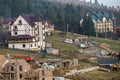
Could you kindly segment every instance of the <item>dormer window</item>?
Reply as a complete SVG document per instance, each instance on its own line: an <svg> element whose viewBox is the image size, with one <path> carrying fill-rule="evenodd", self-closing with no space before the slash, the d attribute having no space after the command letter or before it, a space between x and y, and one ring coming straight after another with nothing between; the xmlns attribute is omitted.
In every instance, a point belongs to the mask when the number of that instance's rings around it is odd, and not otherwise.
<svg viewBox="0 0 120 80"><path fill-rule="evenodd" d="M20 19L18 24L21 25L22 25L22 21Z"/></svg>

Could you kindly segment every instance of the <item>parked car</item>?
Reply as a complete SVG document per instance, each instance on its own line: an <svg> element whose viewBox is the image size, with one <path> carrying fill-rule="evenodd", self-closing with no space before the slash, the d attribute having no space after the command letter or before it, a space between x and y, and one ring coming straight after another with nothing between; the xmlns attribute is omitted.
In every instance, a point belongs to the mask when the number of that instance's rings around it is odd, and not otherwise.
<svg viewBox="0 0 120 80"><path fill-rule="evenodd" d="M73 40L71 39L65 39L64 42L70 44L74 43L73 42Z"/></svg>
<svg viewBox="0 0 120 80"><path fill-rule="evenodd" d="M82 43L81 44L80 42L79 47L84 48L88 48L88 46L86 44Z"/></svg>

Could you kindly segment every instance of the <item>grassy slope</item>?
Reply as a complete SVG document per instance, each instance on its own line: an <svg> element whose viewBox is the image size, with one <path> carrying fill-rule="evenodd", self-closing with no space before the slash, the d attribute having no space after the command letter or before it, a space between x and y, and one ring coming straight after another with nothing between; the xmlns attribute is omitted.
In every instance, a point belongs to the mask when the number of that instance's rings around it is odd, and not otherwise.
<svg viewBox="0 0 120 80"><path fill-rule="evenodd" d="M74 34L70 33L66 34L68 35L62 36L58 35L58 32L60 31L56 31L54 35L52 36L54 37L51 37L47 38L46 42L51 43L54 45L52 46L61 50L71 50L69 51L74 50L76 50L74 51L78 50L78 47L77 47L73 45L63 43L64 39L68 38L72 38L82 36L84 35L75 34L74 32ZM118 51L120 50L120 41L111 40L102 38L90 37L89 40L92 41L96 41L100 43L104 43L110 46L111 49Z"/></svg>
<svg viewBox="0 0 120 80"><path fill-rule="evenodd" d="M69 38L73 38L74 36L78 36L77 35L69 33L68 34L68 35L63 36L58 34L58 31L56 31L54 35L50 37L49 36L46 40L47 43L51 43L54 49L55 48L56 48L60 50L61 51L77 51L79 48L72 44L70 44L64 43L64 39Z"/></svg>
<svg viewBox="0 0 120 80"><path fill-rule="evenodd" d="M79 49L79 48L74 45L63 43L63 40L66 38L72 38L80 36L82 36L77 34L67 33L69 34L65 36L61 36L56 33L58 33L57 31L54 35L54 37L51 37L47 38L47 40L46 41L53 44L53 47L56 48L60 49L60 51L65 51L63 50L71 51L75 51ZM116 77L119 77L119 74L120 72L110 72L110 73L102 71L93 71L88 73L82 74L81 74L77 77L86 77L87 79L94 80L109 80ZM89 40L91 41L95 40L93 41L96 41L100 43L104 43L110 46L111 48L111 49L119 51L120 49L120 42L119 41L111 40L100 38L90 37ZM80 62L81 66L83 64L84 65L88 65L88 64L84 62ZM76 56L80 56L80 58L84 57L87 58L84 56L78 55ZM69 57L71 54L72 53L69 53ZM73 77L72 79L74 79ZM77 80L76 78L75 80Z"/></svg>
<svg viewBox="0 0 120 80"><path fill-rule="evenodd" d="M81 35L69 33L68 34L64 36L58 35L58 32L60 31L55 31L55 34L52 36L47 38L46 41L47 43L51 43L52 44L54 48L58 48L61 52L65 52L63 51L67 52L65 54L72 57L73 56L74 56L78 55L76 56L81 58L79 59L86 58L84 59L89 58L85 56L87 55L79 54L74 54L74 50L75 51L77 51L79 48L74 45L70 44L67 44L63 42L64 40L64 39L68 38L72 38L76 37L81 36ZM100 79L102 80L107 79L109 80L114 77L119 77L119 74L120 72L110 72L110 73L99 71L96 71L87 73L80 75L82 74L78 75L82 77L87 77L91 80L100 80ZM41 55L36 53L39 53L37 52L33 52L18 50L7 49L3 48L4 49L0 48L0 53L3 54L24 54L34 56L38 58L40 58ZM120 42L118 41L110 40L99 38L90 37L90 39L89 37L90 41L93 41L94 40L98 42L103 43L110 45L111 48L115 50L119 51L120 47ZM58 56L51 55L47 55L48 58L58 58L56 59L60 58L64 58L63 57L58 55ZM83 66L88 64L89 63L81 62L80 61L81 66L82 64ZM72 52L73 54L71 54Z"/></svg>
<svg viewBox="0 0 120 80"><path fill-rule="evenodd" d="M118 51L120 50L120 41L111 40L100 38L90 37L91 42L92 40L96 41L100 43L104 43L110 46L111 49Z"/></svg>

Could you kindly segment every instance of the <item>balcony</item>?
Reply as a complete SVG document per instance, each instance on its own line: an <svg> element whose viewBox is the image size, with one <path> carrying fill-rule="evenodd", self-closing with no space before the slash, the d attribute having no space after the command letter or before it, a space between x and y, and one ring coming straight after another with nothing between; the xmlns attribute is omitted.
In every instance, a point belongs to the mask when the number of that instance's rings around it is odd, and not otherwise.
<svg viewBox="0 0 120 80"><path fill-rule="evenodd" d="M34 41L31 39L14 39L12 40L8 40L8 43L29 43Z"/></svg>

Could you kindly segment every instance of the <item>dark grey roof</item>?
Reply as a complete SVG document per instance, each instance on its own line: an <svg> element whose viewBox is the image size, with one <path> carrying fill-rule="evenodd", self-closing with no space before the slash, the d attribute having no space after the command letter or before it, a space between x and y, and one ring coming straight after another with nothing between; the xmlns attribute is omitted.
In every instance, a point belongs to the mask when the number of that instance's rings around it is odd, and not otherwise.
<svg viewBox="0 0 120 80"><path fill-rule="evenodd" d="M36 24L33 22L39 22L40 20L41 19L37 16L31 14L27 15L29 14L23 14L22 16L32 27Z"/></svg>
<svg viewBox="0 0 120 80"><path fill-rule="evenodd" d="M92 18L96 21L99 19L94 15L92 15Z"/></svg>
<svg viewBox="0 0 120 80"><path fill-rule="evenodd" d="M98 64L101 65L108 65L115 64L119 61L116 59L103 59L99 61Z"/></svg>
<svg viewBox="0 0 120 80"><path fill-rule="evenodd" d="M104 18L102 17L106 17L107 20L114 18L114 16L115 15L104 12L101 12L93 11L91 14L92 18L97 21L98 19L101 20Z"/></svg>

